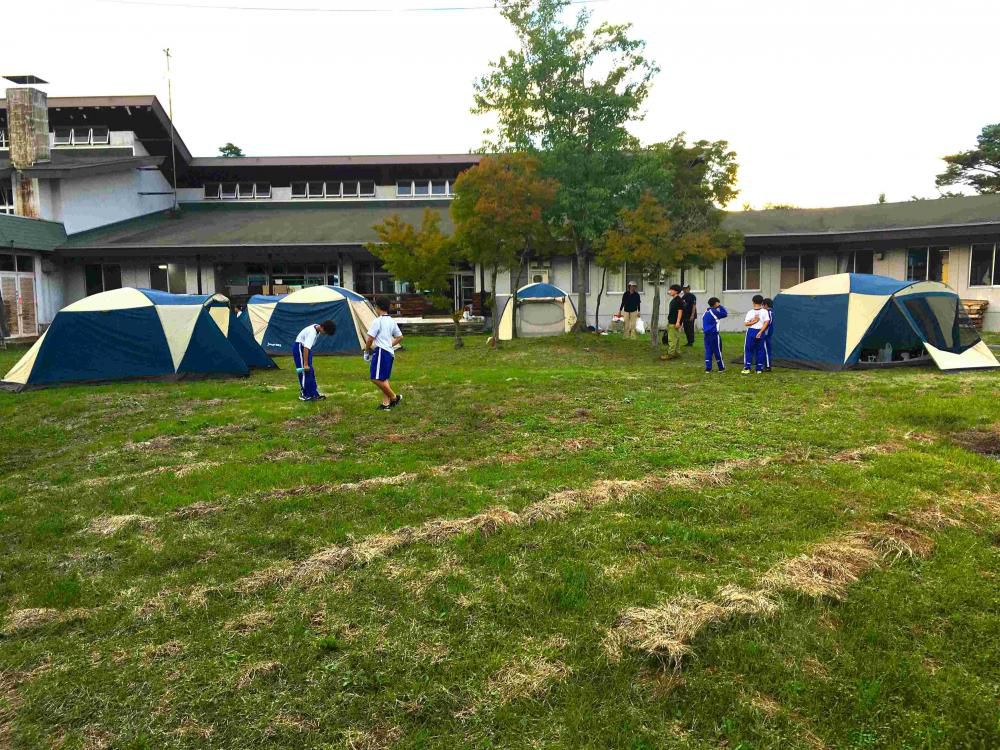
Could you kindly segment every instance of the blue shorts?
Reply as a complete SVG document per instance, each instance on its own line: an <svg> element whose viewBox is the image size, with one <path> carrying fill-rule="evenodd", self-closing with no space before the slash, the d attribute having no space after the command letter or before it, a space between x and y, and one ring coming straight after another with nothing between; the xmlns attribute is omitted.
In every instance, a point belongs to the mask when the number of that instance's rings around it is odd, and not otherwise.
<svg viewBox="0 0 1000 750"><path fill-rule="evenodd" d="M390 379L394 360L393 355L380 347L376 347L370 359L370 379L374 381L384 381Z"/></svg>

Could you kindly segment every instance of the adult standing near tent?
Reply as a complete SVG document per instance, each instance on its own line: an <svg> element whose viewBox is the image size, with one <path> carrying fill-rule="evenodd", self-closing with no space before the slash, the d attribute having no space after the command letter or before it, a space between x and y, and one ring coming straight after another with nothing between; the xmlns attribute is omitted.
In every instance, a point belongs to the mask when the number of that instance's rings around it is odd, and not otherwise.
<svg viewBox="0 0 1000 750"><path fill-rule="evenodd" d="M312 366L314 348L320 335L333 336L336 331L336 326L333 321L327 320L321 323L308 326L301 331L296 338L293 348L293 356L300 387L300 401L324 400L326 396L319 393L316 380L315 371Z"/></svg>
<svg viewBox="0 0 1000 750"><path fill-rule="evenodd" d="M639 316L641 304L641 297L637 290L637 285L635 281L630 281L626 292L622 295L622 299L619 311L623 316L623 336L626 338L636 338L636 322Z"/></svg>
<svg viewBox="0 0 1000 750"><path fill-rule="evenodd" d="M667 343L667 353L660 358L666 360L672 360L680 357L680 345L681 329L683 325L684 305L680 295L682 290L679 284L672 284L667 291L671 298L668 308Z"/></svg>
<svg viewBox="0 0 1000 750"><path fill-rule="evenodd" d="M695 340L695 322L697 314L697 297L691 293L689 284L685 284L682 288L681 298L684 306L684 315L683 326L687 341L686 346L693 347Z"/></svg>

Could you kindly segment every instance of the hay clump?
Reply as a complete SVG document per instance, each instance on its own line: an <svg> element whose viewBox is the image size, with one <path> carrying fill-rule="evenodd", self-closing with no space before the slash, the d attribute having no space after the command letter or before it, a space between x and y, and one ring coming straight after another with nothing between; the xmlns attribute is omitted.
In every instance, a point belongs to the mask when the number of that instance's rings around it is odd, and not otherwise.
<svg viewBox="0 0 1000 750"><path fill-rule="evenodd" d="M910 559L927 557L933 552L934 542L930 537L908 526L895 523L882 523L870 525L853 535L878 553L885 559L891 562L895 562L904 557Z"/></svg>
<svg viewBox="0 0 1000 750"><path fill-rule="evenodd" d="M241 672L236 684L237 689L246 689L256 681L265 678L273 677L281 673L284 669L283 663L276 661L264 661L251 664Z"/></svg>
<svg viewBox="0 0 1000 750"><path fill-rule="evenodd" d="M580 504L577 491L565 491L556 493L543 500L532 504L523 509L520 515L522 521L530 525L538 523L560 520L579 508Z"/></svg>
<svg viewBox="0 0 1000 750"><path fill-rule="evenodd" d="M255 632L274 622L274 615L266 610L251 612L228 622L223 626L227 631L239 634L246 634Z"/></svg>
<svg viewBox="0 0 1000 750"><path fill-rule="evenodd" d="M830 598L841 601L845 596L847 587L858 579L861 574L871 568L876 567L881 556L862 539L855 536L849 536L842 539L817 545L811 552L780 562L762 578L763 588L770 590L790 590L815 598Z"/></svg>
<svg viewBox="0 0 1000 750"><path fill-rule="evenodd" d="M425 542L437 544L459 535L476 532L486 536L496 533L500 528L518 524L521 519L517 514L505 508L499 507L490 509L474 516L456 519L441 519L424 523L412 532L413 541Z"/></svg>
<svg viewBox="0 0 1000 750"><path fill-rule="evenodd" d="M177 658L183 654L185 650L185 645L180 640L171 640L161 644L145 647L143 651L144 656L147 661L161 660Z"/></svg>
<svg viewBox="0 0 1000 750"><path fill-rule="evenodd" d="M174 469L174 474L176 478L183 478L188 476L193 473L217 467L221 464L217 462L205 461L185 465Z"/></svg>
<svg viewBox="0 0 1000 750"><path fill-rule="evenodd" d="M931 507L909 510L902 514L890 513L889 518L906 524L910 526L933 531L940 531L950 528L962 528L974 526L956 513L959 509L955 503L947 505L935 505Z"/></svg>
<svg viewBox="0 0 1000 750"><path fill-rule="evenodd" d="M225 508L221 505L204 502L196 502L177 509L170 513L171 517L182 519L188 519L204 517L215 513L220 512Z"/></svg>
<svg viewBox="0 0 1000 750"><path fill-rule="evenodd" d="M723 621L729 614L725 608L715 603L684 595L653 608L632 608L625 611L618 619L605 639L605 649L612 660L619 660L626 649L636 651L656 658L667 667L679 672L684 658L691 653L690 641L706 626Z"/></svg>
<svg viewBox="0 0 1000 750"><path fill-rule="evenodd" d="M236 583L235 588L237 592L245 594L252 594L274 585L284 584L291 580L295 574L294 570L288 565L276 565L261 569L242 578Z"/></svg>
<svg viewBox="0 0 1000 750"><path fill-rule="evenodd" d="M112 536L125 529L136 527L145 530L150 529L156 522L154 518L135 514L112 516L102 516L93 520L86 529L87 532L106 537Z"/></svg>
<svg viewBox="0 0 1000 750"><path fill-rule="evenodd" d="M680 469L669 473L666 478L666 483L672 486L687 489L698 489L708 486L720 486L728 482L734 471L756 465L764 465L771 462L768 458L755 460L745 459L738 459L726 460L705 468Z"/></svg>
<svg viewBox="0 0 1000 750"><path fill-rule="evenodd" d="M12 635L38 628L48 624L60 621L63 617L63 613L59 610L48 608L27 608L12 611L8 616L5 622L3 632L7 635Z"/></svg>
<svg viewBox="0 0 1000 750"><path fill-rule="evenodd" d="M365 730L351 729L344 732L344 746L349 750L384 750L397 742L402 736L403 732L398 726L388 725L381 725Z"/></svg>
<svg viewBox="0 0 1000 750"><path fill-rule="evenodd" d="M781 602L770 592L763 590L749 590L734 584L728 584L717 590L713 600L727 612L727 616L760 617L768 617L777 613L781 608Z"/></svg>
<svg viewBox="0 0 1000 750"><path fill-rule="evenodd" d="M530 659L521 659L504 667L489 680L486 688L489 693L495 696L499 705L504 705L521 698L540 698L547 694L554 684L567 678L571 673L571 669L563 662L537 657Z"/></svg>
<svg viewBox="0 0 1000 750"><path fill-rule="evenodd" d="M889 441L884 443L839 451L831 456L832 461L838 463L850 463L854 464L863 463L865 459L879 455L888 455L902 450L904 446L895 441Z"/></svg>

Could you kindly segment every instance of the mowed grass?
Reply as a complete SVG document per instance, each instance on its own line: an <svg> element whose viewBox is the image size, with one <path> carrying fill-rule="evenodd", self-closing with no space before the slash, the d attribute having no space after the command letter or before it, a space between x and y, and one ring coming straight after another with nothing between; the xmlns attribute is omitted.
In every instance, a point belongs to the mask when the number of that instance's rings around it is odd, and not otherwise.
<svg viewBox="0 0 1000 750"><path fill-rule="evenodd" d="M678 363L655 362L645 344L592 336L518 342L492 353L478 337L456 352L448 339L408 338L393 380L406 397L401 408L381 414L361 358L323 358L316 365L327 402L300 404L291 367L238 380L64 388L0 396L0 748L990 748L1000 746L1000 502L1000 463L988 454L1000 441L1000 374L985 372L946 375L932 369L838 373L779 370L764 376L704 375L699 344ZM920 554L887 554L850 581L842 598L774 590L777 611L712 621L684 641L690 651L678 665L634 646L615 656L608 641L627 610L710 598L730 583L755 591L775 565L876 523L908 524L927 546ZM347 549L352 557L336 565L313 554ZM539 502L563 510L528 523ZM22 353L0 351L0 373ZM437 524L480 516L468 529Z"/></svg>

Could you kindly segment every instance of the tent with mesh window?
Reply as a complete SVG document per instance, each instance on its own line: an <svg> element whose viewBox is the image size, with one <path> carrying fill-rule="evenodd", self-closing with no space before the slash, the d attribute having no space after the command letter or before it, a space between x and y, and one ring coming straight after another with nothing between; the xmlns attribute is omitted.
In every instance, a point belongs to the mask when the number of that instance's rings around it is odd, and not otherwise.
<svg viewBox="0 0 1000 750"><path fill-rule="evenodd" d="M775 365L830 370L891 367L933 362L942 370L949 371L1000 367L998 361L968 319L958 295L946 285L931 281L905 281L877 275L845 273L816 278L783 291L773 299L774 327L773 352Z"/></svg>
<svg viewBox="0 0 1000 750"><path fill-rule="evenodd" d="M516 332L518 337L535 337L559 335L570 332L577 319L576 309L569 294L560 288L548 283L532 283L520 288L507 301L501 314L499 326L499 339L508 340L513 338L516 305Z"/></svg>
<svg viewBox="0 0 1000 750"><path fill-rule="evenodd" d="M247 302L247 316L254 337L268 355L290 355L297 335L308 325L330 320L336 324L337 330L334 336L321 336L316 343L314 354L356 354L363 350L365 333L377 317L371 303L363 296L340 286L314 286L284 295L253 295Z"/></svg>
<svg viewBox="0 0 1000 750"><path fill-rule="evenodd" d="M45 332L0 382L0 389L15 391L75 383L90 383L132 380L166 380L249 375L248 366L213 318L204 296L171 294L152 290L126 287L86 297L62 309Z"/></svg>

